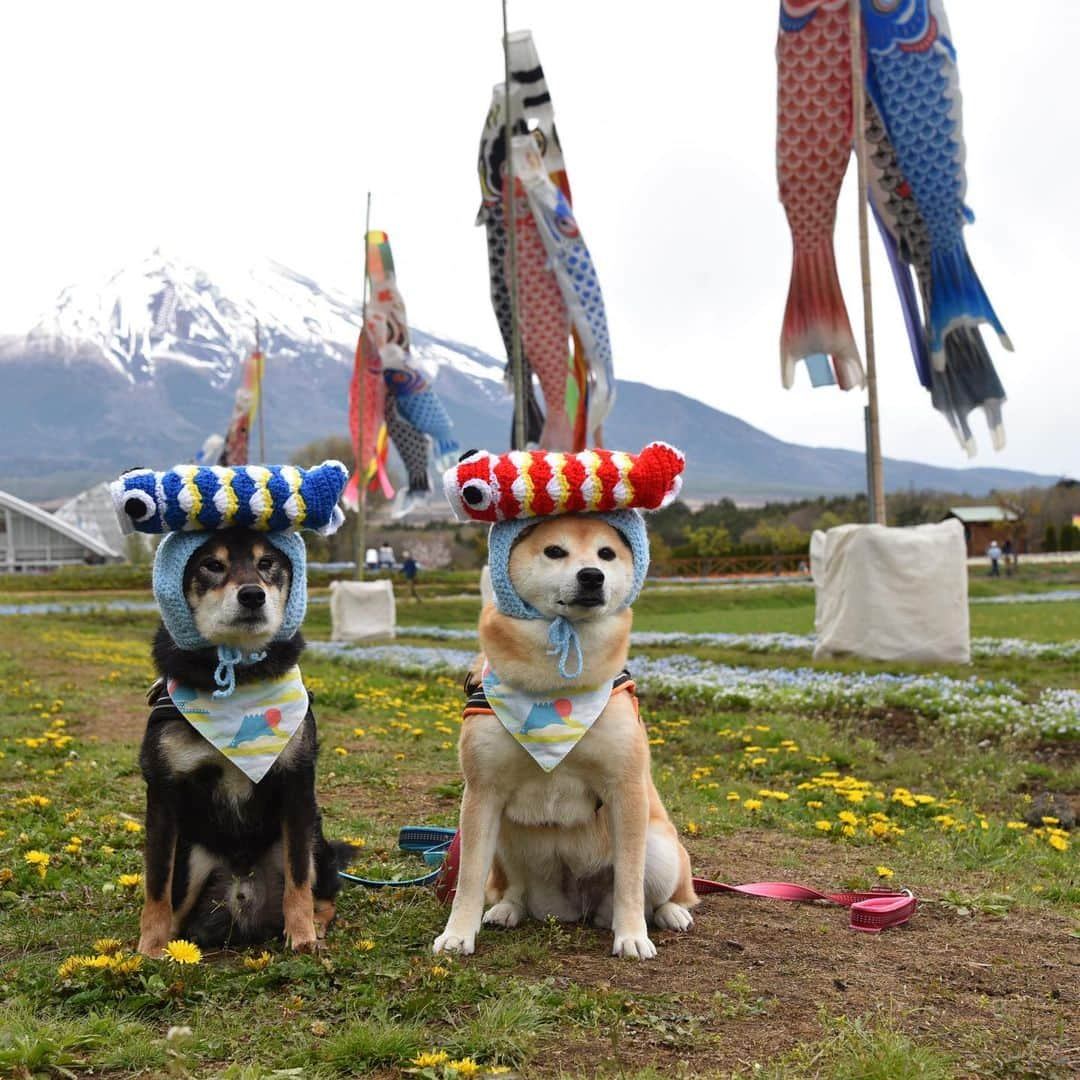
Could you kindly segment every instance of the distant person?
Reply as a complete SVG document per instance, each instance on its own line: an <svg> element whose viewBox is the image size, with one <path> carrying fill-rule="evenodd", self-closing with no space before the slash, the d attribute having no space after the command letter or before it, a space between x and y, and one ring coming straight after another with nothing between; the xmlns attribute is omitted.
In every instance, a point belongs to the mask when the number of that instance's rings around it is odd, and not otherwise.
<svg viewBox="0 0 1080 1080"><path fill-rule="evenodd" d="M1011 538L1006 538L1002 546L1002 553L1004 561L1006 575L1011 575L1015 567L1016 563L1013 546Z"/></svg>
<svg viewBox="0 0 1080 1080"><path fill-rule="evenodd" d="M364 561L365 569L372 572L377 571L379 564L379 558L377 549L374 546L366 549Z"/></svg>
<svg viewBox="0 0 1080 1080"><path fill-rule="evenodd" d="M986 553L991 562L991 576L1000 576L1000 570L999 565L1002 554L1002 550L995 539L991 541Z"/></svg>
<svg viewBox="0 0 1080 1080"><path fill-rule="evenodd" d="M379 547L378 552L378 561L380 569L393 569L395 560L394 552L392 547L384 541Z"/></svg>
<svg viewBox="0 0 1080 1080"><path fill-rule="evenodd" d="M410 587L410 593L413 599L419 602L421 599L417 591L416 585L416 581L418 574L418 564L408 551L403 551L402 571L404 576Z"/></svg>

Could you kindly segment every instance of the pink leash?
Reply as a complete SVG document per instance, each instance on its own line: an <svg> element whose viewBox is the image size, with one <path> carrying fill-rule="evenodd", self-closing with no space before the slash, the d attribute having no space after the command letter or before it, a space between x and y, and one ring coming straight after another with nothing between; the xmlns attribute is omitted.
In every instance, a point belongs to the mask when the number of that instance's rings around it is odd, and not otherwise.
<svg viewBox="0 0 1080 1080"><path fill-rule="evenodd" d="M883 930L907 922L915 912L918 901L909 890L898 891L879 888L866 892L850 891L826 894L794 884L781 882L760 882L734 886L702 878L693 878L694 890L700 895L723 892L799 902L822 901L850 908L850 929L868 933L878 933Z"/></svg>

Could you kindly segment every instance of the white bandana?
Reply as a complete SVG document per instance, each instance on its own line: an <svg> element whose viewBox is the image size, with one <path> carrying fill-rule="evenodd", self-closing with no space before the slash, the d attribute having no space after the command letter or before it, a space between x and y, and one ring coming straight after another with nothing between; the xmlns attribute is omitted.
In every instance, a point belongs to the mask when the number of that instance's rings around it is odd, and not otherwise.
<svg viewBox="0 0 1080 1080"><path fill-rule="evenodd" d="M173 680L168 680L167 689L173 704L195 729L254 782L258 783L274 763L306 716L309 702L299 667L295 665L279 678L239 686L229 697L215 698L210 690L198 690Z"/></svg>
<svg viewBox="0 0 1080 1080"><path fill-rule="evenodd" d="M543 699L515 689L501 681L486 663L482 678L483 688L488 704L504 727L547 773L552 771L590 729L611 698L614 680L609 680L598 688L567 692L553 699Z"/></svg>

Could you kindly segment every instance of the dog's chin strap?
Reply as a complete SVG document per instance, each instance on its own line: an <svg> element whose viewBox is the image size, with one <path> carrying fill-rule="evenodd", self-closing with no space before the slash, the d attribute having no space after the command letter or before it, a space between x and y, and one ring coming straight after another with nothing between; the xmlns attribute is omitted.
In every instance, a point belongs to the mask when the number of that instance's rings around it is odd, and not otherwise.
<svg viewBox="0 0 1080 1080"><path fill-rule="evenodd" d="M558 669L561 676L566 679L572 679L580 676L583 670L583 654L579 635L572 623L563 616L559 616L551 623L548 633L549 648L548 655L558 655ZM576 652L577 671L568 672L566 667L571 648Z"/></svg>
<svg viewBox="0 0 1080 1080"><path fill-rule="evenodd" d="M216 648L219 662L214 674L215 683L222 689L213 691L213 697L218 699L230 696L234 692L236 684L235 669L237 664L244 665L250 665L264 660L267 655L266 651L246 653L235 647L221 645Z"/></svg>

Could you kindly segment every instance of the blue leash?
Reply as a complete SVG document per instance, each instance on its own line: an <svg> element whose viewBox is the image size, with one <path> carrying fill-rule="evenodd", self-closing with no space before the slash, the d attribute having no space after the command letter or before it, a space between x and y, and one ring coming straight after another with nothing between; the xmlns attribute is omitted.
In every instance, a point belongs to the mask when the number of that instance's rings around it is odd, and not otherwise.
<svg viewBox="0 0 1080 1080"><path fill-rule="evenodd" d="M442 871L442 863L455 833L456 829L430 826L407 826L399 830L398 847L404 851L422 854L426 864L436 868L430 873L412 879L388 880L369 879L339 870L339 876L344 880L371 888L424 886L434 884Z"/></svg>

